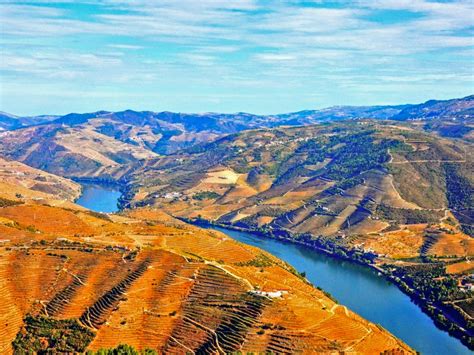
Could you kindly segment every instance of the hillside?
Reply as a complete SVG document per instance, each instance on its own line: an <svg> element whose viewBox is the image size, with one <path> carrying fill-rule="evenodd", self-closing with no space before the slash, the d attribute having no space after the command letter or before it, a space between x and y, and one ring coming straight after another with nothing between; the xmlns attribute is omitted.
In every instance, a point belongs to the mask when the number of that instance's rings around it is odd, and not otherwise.
<svg viewBox="0 0 474 355"><path fill-rule="evenodd" d="M250 131L226 137L212 143L192 148L179 154L148 161L127 177L129 206L154 206L180 218L252 231L267 236L289 240L343 258L374 266L416 299L440 326L473 346L474 333L471 300L474 294L469 288L472 282L470 261L474 255L473 146L467 142L445 139L424 132L415 125L361 121Z"/></svg>
<svg viewBox="0 0 474 355"><path fill-rule="evenodd" d="M441 100L430 100L422 104L408 106L392 117L392 119L399 120L413 120L432 119L463 120L472 120L474 115L474 94L461 99Z"/></svg>
<svg viewBox="0 0 474 355"><path fill-rule="evenodd" d="M180 216L195 217L199 214L219 222L256 227L282 228L301 233L308 232L328 236L377 232L406 222L404 215L410 215L413 222L426 223L438 221L445 217L444 210L449 210L460 217L472 218L469 190L473 186L472 165L472 146L441 139L405 125L381 124L369 121L362 122L250 131L223 138L213 143L192 148L179 154L148 161L129 176L130 186L139 186L135 199L142 200L147 204L157 204ZM410 180L419 180L418 185L408 184Z"/></svg>
<svg viewBox="0 0 474 355"><path fill-rule="evenodd" d="M471 133L474 104L474 100L470 96L465 98L441 101L432 100L418 105L376 106L337 106L316 110L310 110L274 115L257 115L246 113L223 114L219 113L186 113L139 111L128 110L118 112L100 111L89 113L73 113L61 116L18 117L6 114L0 115L0 129L21 129L11 135L19 137L23 134L21 128L39 124L46 127L68 127L72 130L104 135L108 138L159 154L171 154L196 144L209 142L228 134L232 134L251 129L304 125L345 120L375 119L380 120L423 120L430 121L437 119L443 123L450 122L451 126L453 119L461 120L464 127L451 127L445 130L439 129L448 135L463 136ZM50 128L36 128L41 130Z"/></svg>
<svg viewBox="0 0 474 355"><path fill-rule="evenodd" d="M0 351L4 354L30 352L80 352L114 347L121 343L126 343L138 349L152 348L161 353L228 353L237 351L309 353L334 352L369 353L412 353L409 348L380 327L366 321L306 282L289 266L266 252L234 241L219 232L203 230L180 222L156 210L140 209L116 215L103 215L72 206L66 209L25 201L0 207L0 229L2 236L0 247ZM0 189L0 198L5 198L4 191Z"/></svg>
<svg viewBox="0 0 474 355"><path fill-rule="evenodd" d="M48 124L50 125L34 126L22 129L0 133L0 153L8 158L22 162L31 166L57 175L77 178L90 177L100 177L105 178L108 172L118 170L125 164L152 157L158 156L154 153L141 147L116 140L108 136L95 131L89 126L69 127L57 124Z"/></svg>
<svg viewBox="0 0 474 355"><path fill-rule="evenodd" d="M15 161L8 160L0 157L0 189L4 197L9 199L22 201L25 199L41 201L42 200L55 200L64 202L67 201L72 201L78 198L81 192L81 186L73 181L57 176L50 174Z"/></svg>

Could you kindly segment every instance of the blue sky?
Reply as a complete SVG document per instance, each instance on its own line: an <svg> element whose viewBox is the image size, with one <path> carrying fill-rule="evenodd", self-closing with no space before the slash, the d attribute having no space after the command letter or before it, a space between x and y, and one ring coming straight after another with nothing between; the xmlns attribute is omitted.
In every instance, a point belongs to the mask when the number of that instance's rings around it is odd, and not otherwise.
<svg viewBox="0 0 474 355"><path fill-rule="evenodd" d="M130 109L159 111L200 112L213 111L230 112L278 113L346 104L357 105L415 103L434 98L442 99L465 96L474 93L473 35L474 1L376 0L345 1L247 0L136 0L16 1L0 0L1 61L0 110L23 115Z"/></svg>

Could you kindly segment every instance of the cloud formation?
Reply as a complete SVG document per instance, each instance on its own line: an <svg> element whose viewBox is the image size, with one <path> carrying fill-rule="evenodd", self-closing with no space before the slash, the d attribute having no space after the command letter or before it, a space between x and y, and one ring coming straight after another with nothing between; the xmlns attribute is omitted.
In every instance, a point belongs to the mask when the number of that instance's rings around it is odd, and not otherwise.
<svg viewBox="0 0 474 355"><path fill-rule="evenodd" d="M0 4L2 58L0 65L2 80L0 109L31 113L43 110L54 111L56 97L47 98L47 90L59 94L63 91L80 96L84 91L105 92L101 97L135 97L136 90L144 90L141 109L165 109L201 111L216 110L252 110L258 112L270 112L319 107L334 104L356 104L414 102L431 97L448 97L471 94L473 87L473 67L472 63L474 2L469 1L383 0L330 1L202 0L147 0L127 1L123 0L25 1L3 0ZM75 110L102 109L115 109L118 101L130 107L136 103L119 100L94 100L81 104L67 99L58 111L69 111L65 105L75 104ZM26 95L46 100L40 107L19 107L18 96L22 86Z"/></svg>

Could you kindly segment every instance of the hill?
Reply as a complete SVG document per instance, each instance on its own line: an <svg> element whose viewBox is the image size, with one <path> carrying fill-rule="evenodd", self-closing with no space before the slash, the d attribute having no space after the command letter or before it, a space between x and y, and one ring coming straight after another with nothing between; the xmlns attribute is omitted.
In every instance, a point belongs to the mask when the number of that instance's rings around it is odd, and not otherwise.
<svg viewBox="0 0 474 355"><path fill-rule="evenodd" d="M155 206L179 218L251 231L267 236L284 239L327 252L334 256L374 266L416 299L441 327L450 331L471 346L474 332L469 300L474 294L469 288L472 282L466 268L474 254L473 145L465 141L455 141L424 132L414 123L391 123L363 120L355 122L348 122L247 131L220 139L212 143L194 147L175 155L149 160L126 176L128 206ZM463 304L466 308L458 307L453 304Z"/></svg>
<svg viewBox="0 0 474 355"><path fill-rule="evenodd" d="M26 127L28 126L50 122L60 117L59 116L49 115L36 116L26 117L21 117L10 114L4 112L0 112L0 131L5 130L11 130Z"/></svg>
<svg viewBox="0 0 474 355"><path fill-rule="evenodd" d="M461 99L441 100L430 100L422 104L408 106L392 117L395 120L411 120L415 119L417 120L432 119L463 120L472 120L474 115L474 94Z"/></svg>
<svg viewBox="0 0 474 355"><path fill-rule="evenodd" d="M443 218L445 208L453 213L471 215L468 190L473 186L472 167L472 144L454 142L424 133L408 125L383 124L371 121L249 131L226 137L206 145L197 146L179 154L147 161L128 176L131 186L140 186L137 194L144 203L159 204L179 215L194 216L200 215L221 222L257 227L285 228L299 233L312 232L327 236L348 233L369 233L406 222L402 217L370 218L382 216L381 208L389 207L409 211L414 217L413 222L433 222ZM412 178L422 183L415 186L406 183Z"/></svg>
<svg viewBox="0 0 474 355"><path fill-rule="evenodd" d="M73 181L57 176L53 175L18 162L5 159L0 156L0 189L5 199L24 201L24 199L33 200L56 200L58 203L67 204L67 201L72 201L78 198L81 192L81 186Z"/></svg>
<svg viewBox="0 0 474 355"><path fill-rule="evenodd" d="M179 150L201 143L209 142L228 134L232 134L251 129L305 125L344 120L376 119L381 120L430 120L437 118L443 122L461 119L463 124L472 123L474 102L471 96L465 98L442 101L431 101L418 105L380 106L338 106L317 110L309 110L277 115L257 115L246 113L223 114L219 113L203 113L199 114L185 113L138 111L129 110L117 112L101 111L89 113L72 113L61 117L43 116L22 118L6 114L0 115L0 127L5 130L20 129L15 135L22 135L21 128L38 124L55 127L69 127L77 131L84 130L107 136L111 139L151 151L158 154L172 154ZM463 136L470 133L472 129L471 125L462 128L451 128L444 131ZM46 128L36 128L41 130Z"/></svg>
<svg viewBox="0 0 474 355"><path fill-rule="evenodd" d="M107 178L107 172L119 169L125 164L156 156L156 154L142 147L122 142L99 132L88 126L70 127L58 124L50 124L46 125L34 126L22 129L0 133L0 154L42 170L58 175L77 178L92 177L98 177Z"/></svg>
<svg viewBox="0 0 474 355"><path fill-rule="evenodd" d="M378 326L366 321L309 284L289 266L271 255L260 250L234 241L220 233L189 226L153 209L139 209L116 215L103 215L72 206L66 209L35 201L23 201L0 207L0 229L2 236L0 247L0 350L2 354L30 352L81 352L114 347L121 343L126 343L138 349L152 348L161 353L230 353L235 351L310 353L333 352L376 353L412 353L411 349ZM0 198L5 198L1 189Z"/></svg>

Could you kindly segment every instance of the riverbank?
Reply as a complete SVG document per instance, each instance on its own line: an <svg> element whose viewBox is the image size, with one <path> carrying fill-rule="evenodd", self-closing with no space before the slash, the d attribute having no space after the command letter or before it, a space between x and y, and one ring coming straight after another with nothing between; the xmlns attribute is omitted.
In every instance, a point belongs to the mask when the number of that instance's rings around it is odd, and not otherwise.
<svg viewBox="0 0 474 355"><path fill-rule="evenodd" d="M452 313L446 306L441 303L427 301L418 291L408 285L409 280L405 281L394 274L393 269L376 263L377 257L374 253L364 253L358 250L350 250L334 243L326 241L323 244L319 238L308 240L309 236L305 235L296 237L288 231L282 231L274 230L270 233L264 231L219 223L217 223L203 219L194 219L180 218L182 221L204 227L217 227L225 229L248 233L283 242L299 245L312 250L323 253L329 257L347 261L366 267L374 271L381 277L394 284L416 304L425 314L429 316L438 329L441 329L460 341L469 349L474 350L474 345L472 333L461 324L458 323Z"/></svg>
<svg viewBox="0 0 474 355"><path fill-rule="evenodd" d="M231 226L213 223L209 221L200 220L209 227L232 229L237 234L248 233L257 234L266 238L256 237L244 241L235 236L230 236L247 244L254 245L286 261L297 269L300 273L304 271L308 280L333 295L339 301L373 322L379 324L422 353L427 354L470 354L469 350L456 339L450 336L435 325L431 317L404 294L409 294L403 290L392 280L387 281L386 271L370 261L375 256L369 253L365 255L359 251L353 257L350 251L340 247L316 245L314 240L294 240L289 233L276 234L271 237L263 231L254 231L236 226ZM267 249L270 244L278 244L277 249ZM181 218L185 222L196 223L195 220ZM109 201L116 204L118 197L115 201ZM97 210L94 206L89 209ZM382 275L378 276L379 271Z"/></svg>

